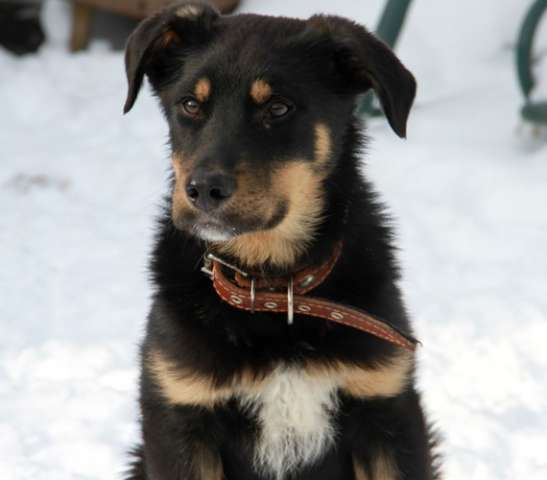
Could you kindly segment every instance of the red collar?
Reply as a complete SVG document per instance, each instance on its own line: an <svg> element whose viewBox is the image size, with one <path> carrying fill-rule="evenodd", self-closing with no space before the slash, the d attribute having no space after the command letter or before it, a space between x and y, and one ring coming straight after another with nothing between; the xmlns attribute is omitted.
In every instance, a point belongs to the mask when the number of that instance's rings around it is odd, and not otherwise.
<svg viewBox="0 0 547 480"><path fill-rule="evenodd" d="M329 259L320 265L304 268L288 278L271 278L252 276L238 268L211 254L207 255L206 265L202 270L212 278L214 288L220 298L233 307L253 313L257 311L286 313L289 324L293 323L294 314L317 317L357 329L363 331L411 351L415 351L418 341L409 335L403 333L386 322L362 310L320 298L305 295L324 282L335 266L342 252L342 242L338 242ZM223 265L234 271L233 280L228 279L223 270Z"/></svg>

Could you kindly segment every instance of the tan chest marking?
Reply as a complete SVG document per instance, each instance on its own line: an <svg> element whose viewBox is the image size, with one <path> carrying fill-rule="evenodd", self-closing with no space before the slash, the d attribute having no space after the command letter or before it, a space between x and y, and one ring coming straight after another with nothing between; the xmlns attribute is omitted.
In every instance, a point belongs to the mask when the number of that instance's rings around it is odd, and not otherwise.
<svg viewBox="0 0 547 480"><path fill-rule="evenodd" d="M146 367L160 388L164 397L172 404L195 405L212 408L216 404L223 402L235 397L252 397L262 394L275 378L279 379L279 368L267 375L256 375L248 368L233 376L228 383L218 384L213 377L196 373L177 366L174 362L165 359L161 353L156 351L147 356ZM298 376L292 376L301 380L299 385L308 385L312 391L314 385L330 385L344 393L357 398L392 397L398 395L406 388L413 365L413 354L402 349L387 362L371 368L339 362L325 364L310 362L300 368L292 367L285 371L298 372Z"/></svg>
<svg viewBox="0 0 547 480"><path fill-rule="evenodd" d="M279 366L265 376L257 376L249 369L244 369L228 382L219 386L211 376L201 375L179 367L173 362L165 359L160 352L152 352L147 357L147 369L152 374L164 397L170 404L193 405L211 409L230 399L237 399L243 407L255 414L259 424L259 432L254 453L255 470L281 480L287 473L318 460L335 442L336 433L333 423L333 416L338 407L338 392L356 397L365 398L396 396L406 388L413 363L412 353L401 350L389 362L370 368L339 362L324 364L310 362L300 367L290 366ZM378 459L374 465L375 478L369 479L365 474L365 470L356 463L355 469L358 480L391 480L396 477L389 477L390 463L384 459Z"/></svg>
<svg viewBox="0 0 547 480"><path fill-rule="evenodd" d="M250 370L244 370L232 378L230 382L219 386L212 377L199 374L190 370L179 367L173 362L165 359L160 352L152 352L147 357L146 365L148 370L152 374L164 397L170 404L191 405L212 408L217 404L227 401L242 392L251 392L259 388L261 383L259 379L254 377Z"/></svg>

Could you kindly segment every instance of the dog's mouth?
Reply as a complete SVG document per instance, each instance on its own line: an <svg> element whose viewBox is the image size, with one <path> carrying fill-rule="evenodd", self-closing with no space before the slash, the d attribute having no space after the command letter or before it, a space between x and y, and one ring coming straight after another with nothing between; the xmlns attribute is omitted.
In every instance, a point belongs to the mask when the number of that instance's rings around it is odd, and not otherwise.
<svg viewBox="0 0 547 480"><path fill-rule="evenodd" d="M207 213L203 212L194 212L190 215L184 215L176 219L175 224L179 229L188 231L193 235L205 241L216 242L225 242L233 239L240 235L253 232L264 231L273 229L281 223L285 217L288 210L286 202L279 202L277 206L275 207L271 216L265 218L259 214L243 216L237 213L235 214L228 212Z"/></svg>
<svg viewBox="0 0 547 480"><path fill-rule="evenodd" d="M238 235L238 228L213 221L205 221L203 222L196 222L192 225L191 230L193 235L205 241L217 242L221 242L230 240Z"/></svg>

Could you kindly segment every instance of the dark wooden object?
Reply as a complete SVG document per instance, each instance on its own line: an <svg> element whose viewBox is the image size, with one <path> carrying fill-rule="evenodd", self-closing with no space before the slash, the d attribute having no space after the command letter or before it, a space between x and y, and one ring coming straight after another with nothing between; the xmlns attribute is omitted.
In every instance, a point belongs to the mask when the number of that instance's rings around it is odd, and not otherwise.
<svg viewBox="0 0 547 480"><path fill-rule="evenodd" d="M98 9L125 16L140 19L147 17L161 8L173 2L173 0L73 0L73 9L72 32L70 42L70 49L74 52L85 49L89 41L94 10ZM217 7L222 13L229 13L235 9L239 4L239 0L211 0L211 3Z"/></svg>

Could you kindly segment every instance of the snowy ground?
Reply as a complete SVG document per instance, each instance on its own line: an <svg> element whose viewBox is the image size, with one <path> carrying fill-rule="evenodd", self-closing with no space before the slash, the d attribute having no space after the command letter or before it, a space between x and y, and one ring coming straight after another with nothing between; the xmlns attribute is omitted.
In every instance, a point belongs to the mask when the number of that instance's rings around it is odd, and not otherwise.
<svg viewBox="0 0 547 480"><path fill-rule="evenodd" d="M149 302L146 267L154 217L164 188L168 162L164 143L166 131L152 97L144 93L129 117L120 116L125 90L121 52L112 52L105 43L95 42L87 53L70 56L65 51L68 24L67 7L57 0L47 0L45 14L51 42L39 55L19 60L0 50L0 322L0 477L4 480L118 479L125 462L124 450L138 439L136 420L136 352ZM514 76L512 49L518 24L528 2L494 0L447 2L416 0L398 52L419 79L420 91L406 143L397 139L380 119L372 122L369 131L374 140L368 152L368 172L397 218L406 297L424 347L420 350L421 380L428 410L444 432L447 479L547 479L547 284L547 145L544 134L534 137L528 128L518 132L520 99ZM373 26L383 2L264 0L247 0L245 11L305 16L318 11L338 12ZM543 63L543 80L547 80L547 64Z"/></svg>

